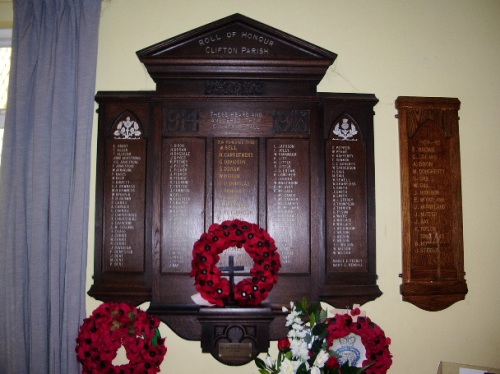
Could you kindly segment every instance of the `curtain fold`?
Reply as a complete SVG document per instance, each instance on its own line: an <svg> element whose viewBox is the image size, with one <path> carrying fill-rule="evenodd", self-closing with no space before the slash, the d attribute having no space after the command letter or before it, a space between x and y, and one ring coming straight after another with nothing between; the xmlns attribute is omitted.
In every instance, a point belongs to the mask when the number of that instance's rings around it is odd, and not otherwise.
<svg viewBox="0 0 500 374"><path fill-rule="evenodd" d="M85 292L91 135L94 103L98 32L101 0L14 0L14 15L12 47L12 58L0 180L0 373L79 373L79 368L74 349L79 326L85 316Z"/></svg>

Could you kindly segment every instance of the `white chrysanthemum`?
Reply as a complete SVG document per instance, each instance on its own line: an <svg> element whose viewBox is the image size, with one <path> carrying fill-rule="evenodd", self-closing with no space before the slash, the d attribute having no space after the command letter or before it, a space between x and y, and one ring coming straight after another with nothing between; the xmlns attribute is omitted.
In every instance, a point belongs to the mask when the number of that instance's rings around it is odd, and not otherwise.
<svg viewBox="0 0 500 374"><path fill-rule="evenodd" d="M295 369L293 363L289 359L285 358L282 362L280 368L279 374L293 374L295 373Z"/></svg>
<svg viewBox="0 0 500 374"><path fill-rule="evenodd" d="M321 373L320 369L316 366L313 366L311 369L310 373L313 374L321 374Z"/></svg>
<svg viewBox="0 0 500 374"><path fill-rule="evenodd" d="M294 324L295 323L301 323L301 318L300 320L299 313L294 309L287 315L286 320L286 326L290 326Z"/></svg>
<svg viewBox="0 0 500 374"><path fill-rule="evenodd" d="M269 355L266 356L264 361L267 367L272 367L274 366L276 361Z"/></svg>
<svg viewBox="0 0 500 374"><path fill-rule="evenodd" d="M321 350L318 354L315 360L313 365L319 367L317 368L322 368L327 360L328 360L329 356L328 352L324 351L326 350Z"/></svg>
<svg viewBox="0 0 500 374"><path fill-rule="evenodd" d="M295 323L294 323L288 333L288 337L293 339L294 338L298 338L303 339L308 334L308 330L305 329L303 325Z"/></svg>
<svg viewBox="0 0 500 374"><path fill-rule="evenodd" d="M288 333L288 338L293 339L299 339L301 340L306 338L309 334L309 332L305 330L301 331L294 330L290 330Z"/></svg>
<svg viewBox="0 0 500 374"><path fill-rule="evenodd" d="M298 330L300 331L296 331L296 337L301 338L299 339L303 339L308 335L308 331L304 330Z"/></svg>
<svg viewBox="0 0 500 374"><path fill-rule="evenodd" d="M303 361L306 361L309 357L309 353L307 345L307 343L301 340L294 339L291 343L291 349L293 356Z"/></svg>

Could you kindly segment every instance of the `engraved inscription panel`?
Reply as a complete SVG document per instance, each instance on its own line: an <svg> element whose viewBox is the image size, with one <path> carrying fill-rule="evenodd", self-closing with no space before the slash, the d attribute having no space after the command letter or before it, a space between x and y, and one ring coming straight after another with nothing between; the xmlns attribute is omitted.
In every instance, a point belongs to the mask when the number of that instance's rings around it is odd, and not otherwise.
<svg viewBox="0 0 500 374"><path fill-rule="evenodd" d="M258 192L259 180L258 157L258 140L254 138L216 138L214 142L213 202L213 212L214 222L220 223L226 220L238 219L258 224ZM243 249L230 248L221 255L220 265L227 265L229 256L234 256L235 264L245 267L246 272L250 270L253 265L253 261Z"/></svg>
<svg viewBox="0 0 500 374"><path fill-rule="evenodd" d="M179 55L185 57L187 52L190 55L207 58L228 59L258 59L278 57L286 50L290 49L286 44L282 43L274 36L256 29L237 24L233 24L216 30L207 34L201 35L182 48L175 49L170 51L170 55Z"/></svg>
<svg viewBox="0 0 500 374"><path fill-rule="evenodd" d="M144 249L145 188L146 154L146 140L135 136L125 138L122 134L108 141L106 146L105 199L104 247L103 266L104 271L137 272L144 271ZM138 122L132 121L135 125Z"/></svg>
<svg viewBox="0 0 500 374"><path fill-rule="evenodd" d="M309 141L305 139L268 139L267 144L267 214L268 230L275 240L279 250L282 264L281 273L308 273L310 269L310 206Z"/></svg>
<svg viewBox="0 0 500 374"><path fill-rule="evenodd" d="M452 240L452 221L449 216L451 208L451 197L448 192L451 187L451 171L448 166L447 149L447 142L444 132L432 121L428 121L417 129L410 141L409 148L409 157L411 165L410 178L410 212L413 223L411 234L412 267L413 277L435 278L439 279L449 276L456 277L456 272L451 244Z"/></svg>
<svg viewBox="0 0 500 374"><path fill-rule="evenodd" d="M262 110L262 108L254 109L250 109L247 104L245 106L234 104L230 108L218 109L208 107L204 107L201 102L199 107L192 107L177 109L168 108L164 112L165 117L163 127L163 132L167 134L183 136L182 133L195 133L199 136L248 136L246 137L273 135L273 112Z"/></svg>
<svg viewBox="0 0 500 374"><path fill-rule="evenodd" d="M163 140L162 187L163 240L161 262L162 272L191 272L191 253L193 244L199 237L200 233L204 232L205 170L204 158L205 152L205 140L198 138L167 138Z"/></svg>
<svg viewBox="0 0 500 374"><path fill-rule="evenodd" d="M326 271L331 273L336 272L363 272L367 270L367 244L366 223L367 218L366 203L365 146L358 125L348 116L343 116L332 128L326 148L326 213L327 257Z"/></svg>
<svg viewBox="0 0 500 374"><path fill-rule="evenodd" d="M273 118L270 112L259 110L240 109L236 106L231 110L204 110L200 111L200 134L204 134L227 135L232 134L237 135L256 136L271 135L272 131Z"/></svg>

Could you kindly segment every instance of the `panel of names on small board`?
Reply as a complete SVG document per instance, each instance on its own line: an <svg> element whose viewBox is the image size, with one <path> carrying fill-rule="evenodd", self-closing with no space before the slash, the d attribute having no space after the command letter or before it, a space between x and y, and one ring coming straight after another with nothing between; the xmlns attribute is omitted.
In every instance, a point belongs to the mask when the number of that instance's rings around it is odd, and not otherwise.
<svg viewBox="0 0 500 374"><path fill-rule="evenodd" d="M365 146L359 126L348 116L344 116L332 126L326 145L326 208L327 262L326 269L327 273L344 272L367 272L367 211L366 207L367 199L365 164L366 156Z"/></svg>
<svg viewBox="0 0 500 374"><path fill-rule="evenodd" d="M435 124L429 122L419 127L409 141L409 157L411 166L409 182L410 188L410 211L411 223L410 238L412 257L412 279L438 279L457 276L452 249L453 238L452 221L449 215L453 205L453 197L449 192L451 188L451 176L452 170L447 152L448 144L443 132L438 129Z"/></svg>
<svg viewBox="0 0 500 374"><path fill-rule="evenodd" d="M460 105L458 99L448 98L400 97L395 101L398 112L401 162L403 235L403 267L401 291L404 300L426 310L441 310L464 298L468 290L464 277L461 190L459 136L458 127L458 112Z"/></svg>
<svg viewBox="0 0 500 374"><path fill-rule="evenodd" d="M128 116L117 122L118 123L106 145L106 151L105 200L104 204L105 208L104 250L103 267L104 271L127 272L142 272L144 268L145 252L145 205L146 193L145 189L146 181L146 142L142 135L138 122Z"/></svg>

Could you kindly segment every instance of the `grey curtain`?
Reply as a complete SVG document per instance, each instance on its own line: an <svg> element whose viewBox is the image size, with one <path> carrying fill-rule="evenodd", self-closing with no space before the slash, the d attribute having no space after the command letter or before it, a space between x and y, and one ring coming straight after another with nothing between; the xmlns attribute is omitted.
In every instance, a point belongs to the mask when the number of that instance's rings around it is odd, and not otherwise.
<svg viewBox="0 0 500 374"><path fill-rule="evenodd" d="M79 326L85 316L85 280L87 243L91 129L93 116L98 32L101 0L14 0L14 16L12 48L12 63L0 175L0 374L51 373L71 374L80 372L75 353L75 341Z"/></svg>

